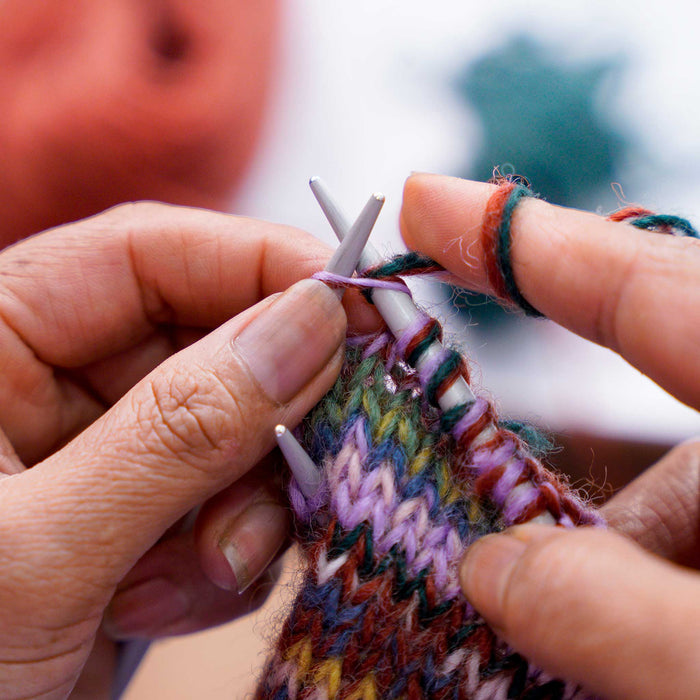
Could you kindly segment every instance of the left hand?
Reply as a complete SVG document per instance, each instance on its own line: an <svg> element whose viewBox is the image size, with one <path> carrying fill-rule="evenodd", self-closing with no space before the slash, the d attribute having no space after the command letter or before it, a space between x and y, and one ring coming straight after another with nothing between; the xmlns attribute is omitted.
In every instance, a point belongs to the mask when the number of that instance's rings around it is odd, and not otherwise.
<svg viewBox="0 0 700 700"><path fill-rule="evenodd" d="M318 281L294 282L323 267L330 251L309 235L290 228L202 211L147 203L127 206L30 238L0 253L0 558L3 574L0 589L0 683L3 698L64 698L74 685L96 639L101 662L92 671L93 686L87 697L100 697L109 678L111 645L98 634L104 612L112 638L151 637L189 632L224 622L251 610L265 598L270 586L251 586L287 539L288 512L269 466L253 468L272 447L275 423L297 424L332 384L341 364L346 318L336 296ZM203 503L194 533L173 527L186 514Z"/></svg>

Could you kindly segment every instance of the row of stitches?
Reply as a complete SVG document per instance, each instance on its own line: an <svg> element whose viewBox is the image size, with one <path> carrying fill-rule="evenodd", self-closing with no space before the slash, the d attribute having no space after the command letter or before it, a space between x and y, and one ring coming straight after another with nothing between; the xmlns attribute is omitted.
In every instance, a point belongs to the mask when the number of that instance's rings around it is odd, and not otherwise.
<svg viewBox="0 0 700 700"><path fill-rule="evenodd" d="M484 398L480 397L469 403L458 406L443 415L443 428L451 432L457 444L455 478L476 479L476 491L482 498L487 497L502 509L506 524L527 522L547 512L557 524L567 527L583 524L603 524L600 516L572 494L530 454L520 439L510 431L500 427L493 407ZM456 350L445 349L421 367L420 380L427 398L435 404L460 376L469 381L464 359ZM414 363L419 363L415 343L401 339ZM426 315L423 328L417 327L415 331L424 335L438 323Z"/></svg>

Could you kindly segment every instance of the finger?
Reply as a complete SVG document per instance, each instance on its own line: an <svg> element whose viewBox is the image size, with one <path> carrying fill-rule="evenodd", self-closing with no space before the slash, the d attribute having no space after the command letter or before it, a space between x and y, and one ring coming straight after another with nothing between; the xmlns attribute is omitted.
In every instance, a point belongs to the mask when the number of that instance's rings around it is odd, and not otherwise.
<svg viewBox="0 0 700 700"><path fill-rule="evenodd" d="M700 344L700 241L641 231L625 224L609 222L596 215L553 206L534 199L522 199L513 215L511 261L516 282L525 299L540 312L584 337L611 348L684 401L700 407L700 365L692 360ZM486 205L496 186L437 176L415 175L406 181L400 229L408 245L436 259L468 288L489 293L480 233Z"/></svg>
<svg viewBox="0 0 700 700"><path fill-rule="evenodd" d="M277 568L265 570L254 585L240 595L220 588L209 579L200 566L194 543L194 534L192 532L158 543L136 566L119 586L105 613L103 627L112 639L119 640L134 638L154 638L197 632L235 619L253 611L262 605L273 588L278 576Z"/></svg>
<svg viewBox="0 0 700 700"><path fill-rule="evenodd" d="M524 656L550 673L584 684L588 689L609 698L635 697L640 699L665 697L672 682L675 698L695 698L700 677L697 656L700 645L700 576L653 557L616 533L589 529L571 531L545 526L526 525L512 528L505 533L487 536L470 547L461 567L461 584L468 599L503 638Z"/></svg>
<svg viewBox="0 0 700 700"><path fill-rule="evenodd" d="M79 585L85 607L103 598L175 520L246 473L272 446L273 427L279 422L295 425L331 385L340 367L346 320L336 295L319 282L306 280L276 299L245 312L196 344L177 354L145 379L99 421L50 458L16 478L2 481L5 523L13 522L0 539L0 555L16 562L17 577L29 570L43 570L46 575L33 583L51 601L59 591ZM74 613L73 606L66 611L53 605L55 615Z"/></svg>
<svg viewBox="0 0 700 700"><path fill-rule="evenodd" d="M212 328L273 293L279 292L323 267L330 253L327 247L309 235L293 228L206 211L151 203L123 205L101 215L36 236L3 252L0 256L2 318L45 364L68 368L85 365L129 347L163 324Z"/></svg>
<svg viewBox="0 0 700 700"><path fill-rule="evenodd" d="M144 203L119 207L104 214L27 240L0 253L0 366L18 369L5 374L0 390L0 423L24 460L32 461L100 415L115 395L121 395L143 373L165 359L178 343L171 333L173 324L210 329L260 300L321 268L329 253L327 247L302 232L290 228L199 210ZM140 344L140 363L129 349ZM355 297L354 308L369 308ZM76 376L85 364L89 368Z"/></svg>
<svg viewBox="0 0 700 700"><path fill-rule="evenodd" d="M613 497L601 510L610 526L632 538L648 550L681 564L700 568L700 440L695 439L676 447L660 461Z"/></svg>
<svg viewBox="0 0 700 700"><path fill-rule="evenodd" d="M218 494L202 507L196 522L195 539L202 569L211 581L221 588L242 593L251 587L290 542L291 511L288 502L281 489L281 478L275 467L279 468L279 453L275 451L267 457L264 465L258 465L242 479Z"/></svg>
<svg viewBox="0 0 700 700"><path fill-rule="evenodd" d="M5 435L0 429L0 475L6 475L17 474L23 472L25 468L15 451L12 445Z"/></svg>

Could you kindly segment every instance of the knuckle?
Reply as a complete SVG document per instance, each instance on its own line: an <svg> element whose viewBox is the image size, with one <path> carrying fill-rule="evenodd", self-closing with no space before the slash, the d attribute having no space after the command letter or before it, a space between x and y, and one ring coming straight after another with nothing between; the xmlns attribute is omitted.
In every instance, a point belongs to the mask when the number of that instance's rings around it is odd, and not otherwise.
<svg viewBox="0 0 700 700"><path fill-rule="evenodd" d="M139 424L144 432L143 439L148 451L165 452L180 459L198 464L206 464L218 453L228 452L242 430L244 413L234 393L229 392L213 372L200 369L196 371L177 372L167 375L158 373L147 380L148 399L139 408Z"/></svg>

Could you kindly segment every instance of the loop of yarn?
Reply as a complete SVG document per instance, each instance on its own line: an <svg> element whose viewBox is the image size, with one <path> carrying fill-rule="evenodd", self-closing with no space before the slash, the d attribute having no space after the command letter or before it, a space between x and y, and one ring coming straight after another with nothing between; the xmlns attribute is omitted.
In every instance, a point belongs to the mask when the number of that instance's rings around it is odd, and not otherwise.
<svg viewBox="0 0 700 700"><path fill-rule="evenodd" d="M420 373L413 369L431 342L443 335L438 321L423 314L396 341L384 332L351 340L340 377L333 388L304 421L297 435L322 472L323 485L311 499L305 497L292 478L289 493L297 521L297 537L309 562L304 581L258 689L257 698L287 699L454 698L585 698L578 686L548 676L508 648L464 599L458 583L458 567L466 547L482 536L548 513L559 526L602 525L602 518L535 458L519 435L499 424L493 406L483 397L444 413L434 405L437 398L458 374L466 375L466 361L456 350L446 350L435 362L422 364ZM363 280L334 278L334 284L360 287ZM382 272L392 278L397 271L394 265Z"/></svg>
<svg viewBox="0 0 700 700"><path fill-rule="evenodd" d="M536 196L531 190L515 181L505 179L498 181L498 187L488 200L482 224L480 236L488 282L499 300L518 306L527 316L542 317L541 313L527 301L520 291L515 279L511 261L512 238L511 222L514 211L523 198Z"/></svg>

